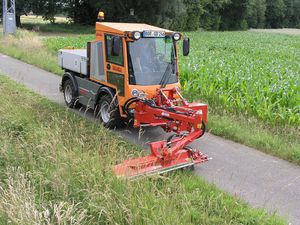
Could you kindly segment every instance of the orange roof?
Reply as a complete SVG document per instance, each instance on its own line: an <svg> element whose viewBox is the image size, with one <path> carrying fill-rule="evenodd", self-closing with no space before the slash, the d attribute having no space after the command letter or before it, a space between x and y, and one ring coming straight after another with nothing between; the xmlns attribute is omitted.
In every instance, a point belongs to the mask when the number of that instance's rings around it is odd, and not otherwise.
<svg viewBox="0 0 300 225"><path fill-rule="evenodd" d="M161 31L168 32L172 32L172 31L158 27L146 24L140 23L124 23L106 22L97 22L97 28L103 30L113 30L113 32L126 32L126 31L130 32L135 31L139 31L141 32L147 30Z"/></svg>

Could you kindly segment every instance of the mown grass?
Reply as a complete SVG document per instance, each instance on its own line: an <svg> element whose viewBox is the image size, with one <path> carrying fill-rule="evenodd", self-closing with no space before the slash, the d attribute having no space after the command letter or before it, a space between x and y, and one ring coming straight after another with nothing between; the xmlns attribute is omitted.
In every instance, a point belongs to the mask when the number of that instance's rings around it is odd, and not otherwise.
<svg viewBox="0 0 300 225"><path fill-rule="evenodd" d="M67 18L63 17L56 17L55 19L55 23L51 23L48 21L43 20L42 17L38 16L22 16L21 19L22 28L24 29L37 31L40 33L53 33L58 34L62 33L67 34L87 34L94 33L95 31L95 27L93 26L87 26L74 24L68 21Z"/></svg>
<svg viewBox="0 0 300 225"><path fill-rule="evenodd" d="M180 57L181 62L182 82L184 88L185 96L191 100L208 102L210 107L209 121L208 128L211 133L231 139L298 164L300 164L300 142L299 127L281 123L275 124L262 118L256 118L253 114L241 111L230 110L221 99L229 99L221 96L230 95L231 88L225 89L226 83L218 72L222 71L219 67L218 62L223 56L226 58L228 54L234 54L235 59L232 64L225 66L223 70L228 72L228 77L223 71L222 74L231 85L237 82L247 86L242 71L244 68L240 60L233 69L234 62L238 56L235 52L243 48L242 43L239 43L238 47L231 46L229 40L231 36L235 37L232 42L241 35L246 39L260 34L248 32L228 32L220 35L226 36L225 42L220 41L220 48L215 47L212 51L212 45L216 45L215 41L211 41L207 40L209 46L206 50L204 41L202 41L203 47L199 45L200 50L193 48L189 57ZM0 38L0 52L4 53L57 74L62 75L63 71L57 66L56 57L57 50L61 48L84 48L87 41L94 40L94 34L86 35L62 37L41 38L31 32L19 30L16 38L12 37ZM283 41L286 39L289 44L291 39L287 35L279 36L277 40L277 34L264 34L271 40ZM208 32L196 34L194 36L200 35L213 40L214 35L218 36L220 33ZM252 79L258 79L257 76L261 76L265 80L265 76L270 76L270 71L267 75L260 73L254 78L249 79L249 94L253 91L251 87ZM235 77L236 81L232 81L229 78L231 73L240 73L241 80ZM290 67L295 69L290 71L295 74L298 73L297 69L297 60ZM237 104L235 99L231 95L229 104ZM202 59L199 58L203 48L206 52ZM264 107L257 104L252 106L260 110ZM239 100L239 92L235 89L235 98ZM271 71L272 65L277 68L277 64L269 64L265 59ZM259 39L253 39L254 44L259 43ZM228 53L226 49L226 43L230 46ZM257 67L253 66L245 69L254 69ZM293 97L297 99L297 94L295 91ZM251 59L244 59L246 64ZM264 83L265 88L269 89L268 85ZM259 57L260 53L251 57ZM270 77L270 83L275 81ZM289 60L292 61L292 56L289 56ZM197 44L192 40L192 45ZM297 117L297 112L292 114ZM293 39L293 43L299 43ZM270 60L272 63L272 57L270 54ZM200 68L200 72L197 72L197 68ZM243 91L240 95L246 95ZM287 101L293 101L295 105L295 99ZM292 46L288 46L285 48L292 48ZM252 55L247 53L249 58ZM208 95L212 91L212 96ZM241 101L245 101L242 96ZM216 69L214 70L214 61ZM293 81L297 82L297 78ZM212 56L209 55L211 51Z"/></svg>
<svg viewBox="0 0 300 225"><path fill-rule="evenodd" d="M21 18L21 23L26 23L43 24L48 24L52 25L49 20L44 20L42 16L32 15L22 15ZM68 19L66 17L60 16L55 16L55 22L58 23L68 23Z"/></svg>
<svg viewBox="0 0 300 225"><path fill-rule="evenodd" d="M71 111L31 92L7 78L0 76L0 213L0 223L6 224L122 224L285 224L282 220L274 215L267 215L264 211L251 208L244 203L208 184L198 177L186 171L134 181L128 181L116 178L112 172L112 166L126 158L139 155L143 151L138 147L130 144L101 126L87 121Z"/></svg>

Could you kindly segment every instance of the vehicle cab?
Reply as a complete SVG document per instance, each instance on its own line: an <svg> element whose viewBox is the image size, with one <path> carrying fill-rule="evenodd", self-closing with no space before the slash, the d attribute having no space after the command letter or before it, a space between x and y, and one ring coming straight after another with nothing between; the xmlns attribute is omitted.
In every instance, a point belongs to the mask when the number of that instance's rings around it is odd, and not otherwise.
<svg viewBox="0 0 300 225"><path fill-rule="evenodd" d="M146 24L134 23L122 23L96 22L96 40L104 43L104 65L105 75L102 80L95 79L95 81L103 82L108 86L115 88L118 92L118 100L120 105L123 105L126 100L132 97L137 97L137 95L142 93L146 94L147 98L152 98L155 94L157 89L163 86L170 87L179 87L178 50L178 41L182 39L182 34Z"/></svg>
<svg viewBox="0 0 300 225"><path fill-rule="evenodd" d="M134 104L130 104L129 108L125 107L130 100L137 97L144 96L150 99L154 97L158 89L162 87L171 88L179 88L178 47L178 41L183 40L183 55L188 55L189 51L189 39L183 38L182 34L165 29L145 24L135 23L126 23L96 22L96 40L88 42L86 49L62 49L58 51L58 63L65 71L62 81L61 86L66 104L70 107L74 107L80 104L97 111L100 110L101 118L102 121L111 121L113 116L114 120L119 122L123 118L128 118L128 109L134 108ZM111 105L111 100L117 111L114 116L112 114Z"/></svg>

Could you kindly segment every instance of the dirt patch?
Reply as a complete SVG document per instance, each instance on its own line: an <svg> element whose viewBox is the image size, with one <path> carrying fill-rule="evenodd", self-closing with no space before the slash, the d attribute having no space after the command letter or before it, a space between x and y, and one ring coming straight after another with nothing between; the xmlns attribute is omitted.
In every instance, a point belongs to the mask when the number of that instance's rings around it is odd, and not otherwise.
<svg viewBox="0 0 300 225"><path fill-rule="evenodd" d="M248 31L260 32L275 33L287 34L296 35L300 35L300 29L290 28L284 28L280 29L251 29Z"/></svg>

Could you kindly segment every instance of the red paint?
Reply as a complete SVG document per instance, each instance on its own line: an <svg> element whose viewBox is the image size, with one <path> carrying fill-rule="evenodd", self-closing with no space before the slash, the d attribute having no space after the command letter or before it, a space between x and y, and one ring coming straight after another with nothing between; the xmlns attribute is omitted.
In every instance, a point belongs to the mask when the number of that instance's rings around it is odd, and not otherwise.
<svg viewBox="0 0 300 225"><path fill-rule="evenodd" d="M79 89L79 93L82 95L84 95L88 93L88 90L80 88Z"/></svg>
<svg viewBox="0 0 300 225"><path fill-rule="evenodd" d="M151 155L139 158L126 160L121 164L115 166L114 170L117 175L129 177L136 176L154 171L161 171L174 168L172 167L190 163L196 164L208 161L208 158L198 150L197 151L186 148L187 145L203 135L202 124L207 122L207 112L208 108L206 104L196 103L189 103L182 97L177 88L162 88L157 90L155 101L155 107L148 104L146 100L141 100L136 103L134 118L134 127L139 127L144 124L151 126L160 126L167 132L174 132L179 136L168 142L164 140L150 143ZM181 135L184 131L185 135Z"/></svg>

